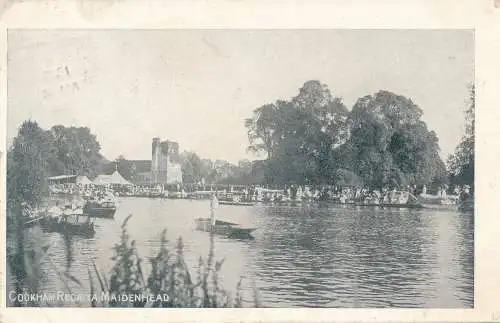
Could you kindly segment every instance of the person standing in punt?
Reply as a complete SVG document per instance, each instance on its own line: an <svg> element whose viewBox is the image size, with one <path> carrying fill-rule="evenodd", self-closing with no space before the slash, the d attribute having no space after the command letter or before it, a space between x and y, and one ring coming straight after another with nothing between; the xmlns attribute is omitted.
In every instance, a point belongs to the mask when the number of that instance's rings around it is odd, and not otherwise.
<svg viewBox="0 0 500 323"><path fill-rule="evenodd" d="M215 211L218 206L218 202L217 195L216 193L212 193L212 195L210 203L210 217L212 229L216 224Z"/></svg>

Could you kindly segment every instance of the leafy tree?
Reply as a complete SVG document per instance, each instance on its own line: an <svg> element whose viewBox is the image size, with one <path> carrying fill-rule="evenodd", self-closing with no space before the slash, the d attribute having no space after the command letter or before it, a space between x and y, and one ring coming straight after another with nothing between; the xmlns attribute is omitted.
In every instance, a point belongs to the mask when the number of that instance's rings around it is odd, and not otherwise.
<svg viewBox="0 0 500 323"><path fill-rule="evenodd" d="M181 157L182 161L183 183L198 183L205 179L205 180L209 177L211 169L212 168L210 164L207 164L206 159L204 162L195 152L184 152Z"/></svg>
<svg viewBox="0 0 500 323"><path fill-rule="evenodd" d="M448 162L448 166L450 173L452 183L461 185L466 184L472 186L474 185L474 164L475 128L475 88L473 84L469 90L469 104L465 114L466 124L465 133L456 149L454 154L449 157Z"/></svg>
<svg viewBox="0 0 500 323"><path fill-rule="evenodd" d="M26 285L30 285L28 281L28 273L26 265L26 256L24 246L24 222L23 209L27 207L35 207L40 203L47 191L46 175L51 152L50 146L52 139L51 134L40 128L36 122L29 120L22 123L15 138L7 154L7 207L8 213L7 232L12 234L11 239L16 242L13 249L8 248L8 263L15 277L14 286L16 293L21 294L26 290ZM15 301L15 305L20 306L19 301Z"/></svg>
<svg viewBox="0 0 500 323"><path fill-rule="evenodd" d="M99 152L100 147L95 137L88 128L82 128L55 126L50 131L43 131L35 121L28 120L23 122L7 154L7 180L8 202L10 206L16 206L23 202L35 207L47 192L47 185L46 178L53 175L70 174L86 175L91 177L96 175L102 157Z"/></svg>
<svg viewBox="0 0 500 323"><path fill-rule="evenodd" d="M255 110L252 118L246 120L250 143L249 150L263 152L267 155L265 181L271 183L324 184L353 182L361 182L372 187L395 186L411 184L426 184L445 181L446 177L445 167L439 156L439 146L436 134L428 130L426 125L421 119L423 111L408 98L387 91L383 91L360 98L349 113L341 100L333 95L326 85L316 81L308 81L300 88L297 96L288 101L279 101L261 106Z"/></svg>
<svg viewBox="0 0 500 323"><path fill-rule="evenodd" d="M366 96L358 100L354 106L348 122L350 126L350 137L349 141L344 149L350 157L345 166L361 176L364 182L373 187L396 186L414 184L421 185L445 180L445 167L439 156L438 138L434 132L428 130L426 124L421 120L422 110L408 98L386 91L380 91L373 95Z"/></svg>
<svg viewBox="0 0 500 323"><path fill-rule="evenodd" d="M35 121L27 120L20 126L17 137L14 138L12 146L8 152L7 159L7 199L9 206L17 206L24 202L31 206L36 206L41 200L47 189L46 177L49 163L52 159L51 152L51 146L52 138L51 133L43 130L39 126Z"/></svg>
<svg viewBox="0 0 500 323"><path fill-rule="evenodd" d="M340 98L335 98L331 93L327 86L317 81L308 81L299 91L299 95L292 100L297 108L300 122L296 135L302 139L299 145L302 155L308 160L303 162L306 171L304 175L306 181L314 183L325 183L330 181L334 174L334 170L339 166L336 162L335 149L346 142L349 134L347 121L349 114L348 110L343 104Z"/></svg>
<svg viewBox="0 0 500 323"><path fill-rule="evenodd" d="M255 163L245 159L239 161L237 165L227 163L225 166L227 168L225 177L220 177L217 183L223 184L242 185L246 185L259 184L263 183L263 176L259 169L255 167Z"/></svg>
<svg viewBox="0 0 500 323"><path fill-rule="evenodd" d="M246 120L245 124L248 130L250 143L249 150L259 152L265 152L267 156L266 181L273 183L318 183L326 181L333 176L333 170L337 167L336 163L338 159L334 150L348 139L348 129L347 125L348 111L339 98L335 98L326 85L316 81L307 81L299 90L299 94L290 101L279 100L256 109L252 118Z"/></svg>
<svg viewBox="0 0 500 323"><path fill-rule="evenodd" d="M267 154L267 158L271 159L278 143L279 138L279 134L277 133L282 125L279 106L276 104L266 104L256 109L252 118L245 119L245 125L248 131L248 135L250 142L249 150L257 153L263 151Z"/></svg>
<svg viewBox="0 0 500 323"><path fill-rule="evenodd" d="M53 146L55 158L51 166L52 173L57 173L85 175L93 179L97 175L100 163L103 157L100 153L100 145L95 136L91 133L89 128L85 127L65 127L61 125L57 125L50 128L54 139Z"/></svg>

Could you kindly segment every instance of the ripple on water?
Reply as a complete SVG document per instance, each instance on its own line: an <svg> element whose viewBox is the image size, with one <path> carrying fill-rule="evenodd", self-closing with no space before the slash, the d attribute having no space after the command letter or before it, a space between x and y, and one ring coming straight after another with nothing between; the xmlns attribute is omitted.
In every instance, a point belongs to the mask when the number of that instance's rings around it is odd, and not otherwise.
<svg viewBox="0 0 500 323"><path fill-rule="evenodd" d="M214 240L217 259L226 259L221 273L225 287L233 291L241 276L245 278L243 289L247 305L252 305L252 280L258 288L260 300L264 306L273 307L472 307L474 279L473 254L473 222L469 215L444 211L389 210L364 208L340 208L242 207L220 206L217 215L220 219L258 227L253 241L240 241L218 237ZM64 239L56 233L48 234L33 230L29 232L33 243L50 244L48 259L42 263L44 278L41 282L45 291L65 288L53 267L61 272L66 270L83 283L84 287L70 286L88 292L88 269L94 260L99 269L108 273L112 266L113 245L119 241L121 223L130 214L134 214L127 225L147 268L147 259L160 248L159 238L162 230L166 229L170 247L174 248L179 237L183 237L184 251L188 265L196 272L199 256L206 257L208 253L209 239L206 233L194 230L194 218L208 215L208 201L165 200L122 198L114 220L96 219L96 236L92 239Z"/></svg>

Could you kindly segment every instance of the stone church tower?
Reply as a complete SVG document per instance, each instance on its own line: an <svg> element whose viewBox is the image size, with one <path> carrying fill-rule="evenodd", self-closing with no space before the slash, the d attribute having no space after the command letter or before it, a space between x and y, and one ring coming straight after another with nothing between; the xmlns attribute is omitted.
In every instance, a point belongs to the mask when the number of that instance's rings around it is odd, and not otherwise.
<svg viewBox="0 0 500 323"><path fill-rule="evenodd" d="M167 184L182 183L182 173L180 161L179 146L177 142L169 141L165 141L161 142L159 137L154 137L152 144L152 152L151 175L151 182L154 184Z"/></svg>

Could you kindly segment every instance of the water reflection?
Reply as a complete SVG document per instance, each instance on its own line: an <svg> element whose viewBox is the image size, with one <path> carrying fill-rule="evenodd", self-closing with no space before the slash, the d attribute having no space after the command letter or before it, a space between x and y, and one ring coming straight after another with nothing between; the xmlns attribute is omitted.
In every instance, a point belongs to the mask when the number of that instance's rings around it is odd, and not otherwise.
<svg viewBox="0 0 500 323"><path fill-rule="evenodd" d="M428 211L377 209L372 208L252 207L221 206L217 214L220 219L257 227L254 240L241 241L219 237L215 238L216 259L225 259L221 274L225 288L233 290L242 275L249 281L254 281L259 290L260 301L264 306L277 307L473 307L473 251L473 216L449 211ZM29 233L33 244L49 244L48 259L42 265L45 276L41 284L45 290L57 290L65 287L50 267L52 262L58 271L66 272L79 280L83 287L73 282L71 289L89 293L87 268L95 261L100 270L108 273L111 268L112 246L119 241L120 225L129 214L134 214L129 223L130 234L136 241L140 255L145 259L158 251L160 231L165 228L173 248L179 235L183 238L186 261L195 273L199 256L206 257L208 250L208 234L194 230L194 219L208 213L207 203L201 201L139 199L121 199L115 220L95 219L96 233L95 238L65 237L55 233L44 233L34 228ZM248 282L243 286L248 305L252 305L252 284ZM148 271L146 260L144 271Z"/></svg>

